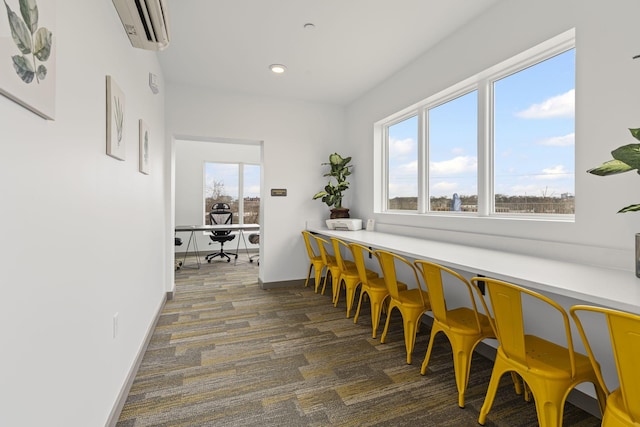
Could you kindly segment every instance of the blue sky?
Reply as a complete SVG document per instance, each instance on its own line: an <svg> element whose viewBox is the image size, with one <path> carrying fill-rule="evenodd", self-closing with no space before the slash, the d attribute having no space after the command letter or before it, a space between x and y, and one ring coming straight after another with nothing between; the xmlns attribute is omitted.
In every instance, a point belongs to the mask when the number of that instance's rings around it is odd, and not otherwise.
<svg viewBox="0 0 640 427"><path fill-rule="evenodd" d="M494 87L495 193L504 195L559 196L564 193L574 194L575 51L573 49L495 82ZM477 195L477 92L471 92L447 103L431 109L429 115L430 165L430 196ZM417 117L412 117L389 128L389 198L400 196L417 197Z"/></svg>
<svg viewBox="0 0 640 427"><path fill-rule="evenodd" d="M214 180L221 181L224 185L225 193L235 199L237 199L239 194L239 165L236 163L205 163L205 195L210 196ZM244 164L244 186L243 197L260 197L260 165L254 165Z"/></svg>

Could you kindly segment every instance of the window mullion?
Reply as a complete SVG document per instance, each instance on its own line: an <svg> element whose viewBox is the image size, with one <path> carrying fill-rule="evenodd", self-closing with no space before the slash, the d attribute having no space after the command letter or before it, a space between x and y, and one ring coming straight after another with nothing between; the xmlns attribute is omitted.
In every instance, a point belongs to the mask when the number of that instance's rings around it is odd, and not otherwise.
<svg viewBox="0 0 640 427"><path fill-rule="evenodd" d="M418 115L418 204L417 208L419 213L426 213L429 209L429 178L428 169L429 161L428 138L428 109L422 109Z"/></svg>
<svg viewBox="0 0 640 427"><path fill-rule="evenodd" d="M478 159L477 165L478 169L478 216L489 216L493 210L494 201L493 190L493 129L493 100L491 87L491 83L486 80L481 80L478 85L478 143L477 147Z"/></svg>

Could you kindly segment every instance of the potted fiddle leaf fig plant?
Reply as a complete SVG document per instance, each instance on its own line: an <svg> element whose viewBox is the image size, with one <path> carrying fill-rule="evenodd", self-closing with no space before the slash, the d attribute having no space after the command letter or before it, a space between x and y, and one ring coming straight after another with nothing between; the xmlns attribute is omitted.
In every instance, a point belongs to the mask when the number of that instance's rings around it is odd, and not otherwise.
<svg viewBox="0 0 640 427"><path fill-rule="evenodd" d="M346 179L351 173L352 166L350 164L352 157L343 157L336 153L329 155L329 163L322 163L323 166L327 165L330 166L330 170L322 176L329 177L329 181L325 187L314 195L312 199L321 199L328 207L332 208L330 217L331 219L340 218L349 218L349 209L342 207L343 192L348 189L350 184Z"/></svg>
<svg viewBox="0 0 640 427"><path fill-rule="evenodd" d="M617 174L635 170L640 175L640 144L636 143L620 146L611 152L613 159L605 162L598 167L587 170L588 173L600 176L605 176ZM618 213L640 211L640 204L632 204L619 210ZM640 128L630 129L631 135L636 139L640 141Z"/></svg>

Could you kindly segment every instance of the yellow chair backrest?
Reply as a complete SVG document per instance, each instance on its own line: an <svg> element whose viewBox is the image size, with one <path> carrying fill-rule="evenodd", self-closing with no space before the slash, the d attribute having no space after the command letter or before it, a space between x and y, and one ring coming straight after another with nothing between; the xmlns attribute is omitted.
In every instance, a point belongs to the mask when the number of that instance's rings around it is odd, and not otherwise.
<svg viewBox="0 0 640 427"><path fill-rule="evenodd" d="M326 247L325 245L329 246L330 245L328 241L316 235L312 235L316 242L321 256L323 260L324 264L328 266L331 262L329 255L327 252Z"/></svg>
<svg viewBox="0 0 640 427"><path fill-rule="evenodd" d="M490 278L473 278L471 282L476 283L482 279L486 284L492 307L493 315L489 317L493 324L496 335L506 355L511 359L523 365L528 367L526 355L525 340L524 341L525 330L522 306L522 295L527 294L553 307L562 316L569 353L571 372L572 377L576 375L575 358L568 314L559 304L545 296L536 292L513 284Z"/></svg>
<svg viewBox="0 0 640 427"><path fill-rule="evenodd" d="M443 278L445 274L450 275L466 286L472 308L475 313L476 323L476 329L479 334L482 329L473 288L479 293L477 287L471 285L468 280L455 271L443 266L423 260L416 260L414 263L421 274L425 283L431 305L431 310L435 318L442 323L448 325L447 316L447 306L443 282Z"/></svg>
<svg viewBox="0 0 640 427"><path fill-rule="evenodd" d="M308 231L304 230L303 229L302 234L304 239L307 252L310 259L312 259L317 256L321 256L316 254L315 255L311 241L314 237L314 235Z"/></svg>
<svg viewBox="0 0 640 427"><path fill-rule="evenodd" d="M350 252L349 246L346 242L334 237L330 238L332 245L335 259L341 271L347 271L344 261L342 250L345 249Z"/></svg>
<svg viewBox="0 0 640 427"><path fill-rule="evenodd" d="M415 265L399 255L388 251L376 250L374 253L379 261L386 286L392 298L399 299L399 294L398 281L396 273L396 261L406 265L413 273L418 288L422 290ZM421 291L419 294L423 305L428 305L428 301L425 301Z"/></svg>
<svg viewBox="0 0 640 427"><path fill-rule="evenodd" d="M350 243L349 245L360 279L364 283L366 283L368 279L367 274L364 256L365 253L372 255L373 251L366 247L362 245L355 243Z"/></svg>
<svg viewBox="0 0 640 427"><path fill-rule="evenodd" d="M610 342L616 366L625 411L634 423L640 424L640 364L638 360L640 353L640 315L625 312L612 309L582 305L578 305L570 308L571 315L574 319L601 386L607 395L611 394L605 383L581 321L577 313L581 311L599 313L605 316L610 336Z"/></svg>

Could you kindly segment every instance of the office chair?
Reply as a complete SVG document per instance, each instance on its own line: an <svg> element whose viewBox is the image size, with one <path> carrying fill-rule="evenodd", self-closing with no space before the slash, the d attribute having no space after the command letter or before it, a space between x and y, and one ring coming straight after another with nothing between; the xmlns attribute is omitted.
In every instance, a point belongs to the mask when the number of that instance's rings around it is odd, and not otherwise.
<svg viewBox="0 0 640 427"><path fill-rule="evenodd" d="M249 242L252 244L259 244L260 242L260 234L258 233L251 233L248 237ZM249 260L250 264L256 258L258 258L257 264L259 265L260 264L259 259L259 252L258 254L250 255Z"/></svg>
<svg viewBox="0 0 640 427"><path fill-rule="evenodd" d="M218 252L206 255L205 258L209 264L214 257L226 258L228 263L230 261L230 255L235 256L236 260L238 256L236 253L224 252L224 243L235 239L235 235L231 234L231 230L214 230L209 237L213 242L217 242L221 244L220 251ZM217 203L212 207L212 211L209 213L210 219L212 225L223 225L232 224L232 217L233 215L228 204L224 203Z"/></svg>

